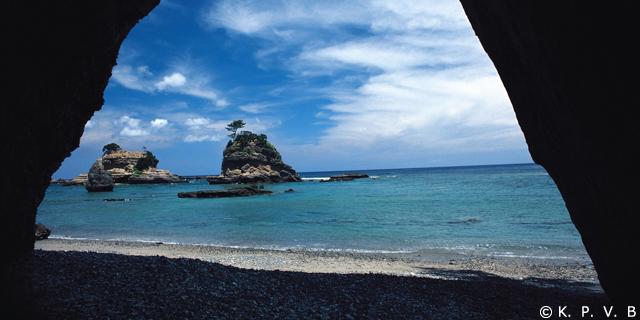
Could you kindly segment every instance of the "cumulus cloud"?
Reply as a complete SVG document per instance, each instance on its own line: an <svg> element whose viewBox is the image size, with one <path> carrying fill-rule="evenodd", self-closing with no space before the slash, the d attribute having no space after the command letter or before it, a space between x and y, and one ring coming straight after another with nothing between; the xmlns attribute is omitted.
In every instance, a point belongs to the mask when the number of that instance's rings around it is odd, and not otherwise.
<svg viewBox="0 0 640 320"><path fill-rule="evenodd" d="M156 119L151 121L151 127L154 128L162 128L168 125L169 123L167 119Z"/></svg>
<svg viewBox="0 0 640 320"><path fill-rule="evenodd" d="M169 76L165 76L162 81L155 83L156 88L158 88L158 90L164 90L169 87L170 88L175 88L184 86L186 82L186 80L185 76L181 74L176 72Z"/></svg>
<svg viewBox="0 0 640 320"><path fill-rule="evenodd" d="M140 127L141 119L132 118L128 116L121 116L115 123L118 125L124 126L122 130L120 131L120 135L130 137L146 136L149 135L149 132Z"/></svg>

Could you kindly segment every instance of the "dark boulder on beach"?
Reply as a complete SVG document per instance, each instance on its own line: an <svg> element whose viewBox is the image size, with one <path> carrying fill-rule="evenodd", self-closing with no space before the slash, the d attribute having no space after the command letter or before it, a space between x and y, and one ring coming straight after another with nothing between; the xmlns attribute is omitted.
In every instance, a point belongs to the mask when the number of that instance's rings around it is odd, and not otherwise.
<svg viewBox="0 0 640 320"><path fill-rule="evenodd" d="M223 190L206 190L191 192L184 192L178 193L178 197L183 198L214 198L237 197L243 197L257 195L262 195L271 194L272 191L261 190L257 188L253 187L238 187L240 188L235 188Z"/></svg>
<svg viewBox="0 0 640 320"><path fill-rule="evenodd" d="M85 188L90 192L104 192L113 191L114 187L114 182L110 174L106 171L105 171L101 161L96 161L92 166L88 174L88 179Z"/></svg>
<svg viewBox="0 0 640 320"><path fill-rule="evenodd" d="M349 181L353 181L356 179L368 178L370 177L366 174L360 173L352 173L348 174L336 175L331 175L329 179L320 180L320 182L328 182Z"/></svg>
<svg viewBox="0 0 640 320"><path fill-rule="evenodd" d="M38 240L42 240L46 239L50 236L51 232L52 231L41 223L37 223L35 226L35 239Z"/></svg>

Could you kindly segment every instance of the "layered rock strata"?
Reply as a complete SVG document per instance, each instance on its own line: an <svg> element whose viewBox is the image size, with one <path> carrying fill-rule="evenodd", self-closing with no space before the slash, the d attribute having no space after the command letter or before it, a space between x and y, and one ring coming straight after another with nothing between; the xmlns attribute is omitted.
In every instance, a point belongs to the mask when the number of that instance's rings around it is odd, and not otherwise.
<svg viewBox="0 0 640 320"><path fill-rule="evenodd" d="M136 172L135 168L140 159L146 157L147 153L140 151L129 151L117 150L119 151L108 152L104 154L102 158L98 159L103 165L105 170L109 173L116 183L139 184L152 184L175 183L188 183L188 179L184 179L166 170L161 170L156 168L156 164L151 164L149 168L141 172Z"/></svg>
<svg viewBox="0 0 640 320"><path fill-rule="evenodd" d="M223 159L221 169L221 175L216 177L208 177L207 180L210 184L229 184L238 183L242 184L259 183L273 183L298 182L302 181L298 173L290 166L283 162L280 154L272 144L267 141L266 135L258 135L248 132L243 132L234 142L229 144L223 152Z"/></svg>
<svg viewBox="0 0 640 320"><path fill-rule="evenodd" d="M65 186L85 186L87 182L88 178L88 174L79 174L77 177L71 180L63 180L62 185Z"/></svg>
<svg viewBox="0 0 640 320"><path fill-rule="evenodd" d="M612 300L622 304L637 303L640 296L640 275L637 271L636 257L640 255L640 189L637 184L640 179L637 150L640 133L638 129L640 94L637 77L640 72L640 50L636 43L640 37L639 2L631 1L618 2L602 1L587 4L552 1L495 1L461 0L464 9L479 40L493 62L508 93L534 161L544 167L556 183L574 223L593 262L603 288Z"/></svg>
<svg viewBox="0 0 640 320"><path fill-rule="evenodd" d="M130 184L156 184L179 183L189 183L188 179L184 179L177 175L172 173L167 170L162 170L155 168L150 168L137 175L133 175L128 178L127 183Z"/></svg>
<svg viewBox="0 0 640 320"><path fill-rule="evenodd" d="M140 151L129 151L119 150L117 151L107 152L99 159L102 163L105 169L112 177L116 183L127 183L129 179L134 173L134 168L140 159L145 157L147 153ZM150 168L154 168L153 164Z"/></svg>

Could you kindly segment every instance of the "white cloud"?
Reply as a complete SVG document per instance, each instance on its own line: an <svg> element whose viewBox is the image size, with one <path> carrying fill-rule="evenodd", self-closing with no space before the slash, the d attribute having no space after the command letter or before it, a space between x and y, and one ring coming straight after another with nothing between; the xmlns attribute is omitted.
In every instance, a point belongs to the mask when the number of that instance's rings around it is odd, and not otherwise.
<svg viewBox="0 0 640 320"><path fill-rule="evenodd" d="M257 103L254 103L245 105L239 107L239 109L245 112L254 114L259 113L265 112L265 108L266 109L272 105L269 104Z"/></svg>
<svg viewBox="0 0 640 320"><path fill-rule="evenodd" d="M165 76L162 81L155 83L155 85L158 89L159 90L164 90L167 88L176 88L184 86L186 82L186 80L185 76L180 73L176 72L169 76Z"/></svg>
<svg viewBox="0 0 640 320"><path fill-rule="evenodd" d="M203 126L209 124L210 120L209 119L201 118L189 118L191 119L187 119L184 123L184 125L192 127L196 127Z"/></svg>
<svg viewBox="0 0 640 320"><path fill-rule="evenodd" d="M161 128L167 126L169 123L167 119L156 119L151 121L151 127L154 128Z"/></svg>
<svg viewBox="0 0 640 320"><path fill-rule="evenodd" d="M229 104L226 100L222 99L220 99L216 101L215 104L218 107L225 107L229 105Z"/></svg>
<svg viewBox="0 0 640 320"><path fill-rule="evenodd" d="M152 75L148 70L148 66L141 66L135 69L129 65L116 65L112 71L112 79L121 85L129 89L152 93L154 89L151 85L151 80L147 78Z"/></svg>
<svg viewBox="0 0 640 320"><path fill-rule="evenodd" d="M124 127L120 133L120 135L130 137L146 136L149 135L149 132L140 128Z"/></svg>
<svg viewBox="0 0 640 320"><path fill-rule="evenodd" d="M185 142L194 142L213 141L219 141L226 137L223 135L188 135L182 140Z"/></svg>
<svg viewBox="0 0 640 320"><path fill-rule="evenodd" d="M233 32L260 39L263 46L255 55L261 65L272 65L276 61L292 72L291 77L304 82L316 76L331 76L332 84L321 89L323 96L333 101L317 113L329 125L315 146L307 146L318 150L342 148L352 153L357 150L380 154L387 148L391 150L437 150L449 147L461 152L482 149L522 149L526 146L505 91L495 70L476 38L458 1L426 1L420 0L376 1L272 1L266 2L224 0L215 4L204 18L210 28L223 28ZM247 113L260 113L264 108L262 104L249 104L239 108Z"/></svg>
<svg viewBox="0 0 640 320"><path fill-rule="evenodd" d="M148 66L144 65L134 68L133 66L125 64L118 64L112 71L112 79L124 87L134 90L150 93L162 92L167 93L174 93L187 95L209 100L217 107L224 107L228 105L228 101L219 98L215 90L211 88L209 76L200 73L193 68L185 66L179 66L179 68L184 70L180 72L175 72L161 78L154 77Z"/></svg>
<svg viewBox="0 0 640 320"><path fill-rule="evenodd" d="M141 120L133 118L127 116L123 116L114 122L118 125L124 126L124 128L120 131L120 135L130 137L134 137L145 136L149 135L149 132L140 127Z"/></svg>

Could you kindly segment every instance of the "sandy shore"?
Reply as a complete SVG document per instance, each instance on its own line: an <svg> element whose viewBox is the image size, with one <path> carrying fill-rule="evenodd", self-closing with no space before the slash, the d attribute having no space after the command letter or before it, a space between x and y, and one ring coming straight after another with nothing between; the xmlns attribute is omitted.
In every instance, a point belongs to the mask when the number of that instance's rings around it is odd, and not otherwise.
<svg viewBox="0 0 640 320"><path fill-rule="evenodd" d="M224 318L352 319L491 318L540 319L540 308L550 305L557 314L559 306L568 306L563 312L579 318L583 305L600 311L610 303L600 288L595 271L588 261L471 257L467 256L417 253L370 253L303 251L285 251L157 243L51 239L37 242L35 254L10 268L2 279L8 289L4 302L9 301L12 309L28 318ZM605 317L594 311L594 318Z"/></svg>

